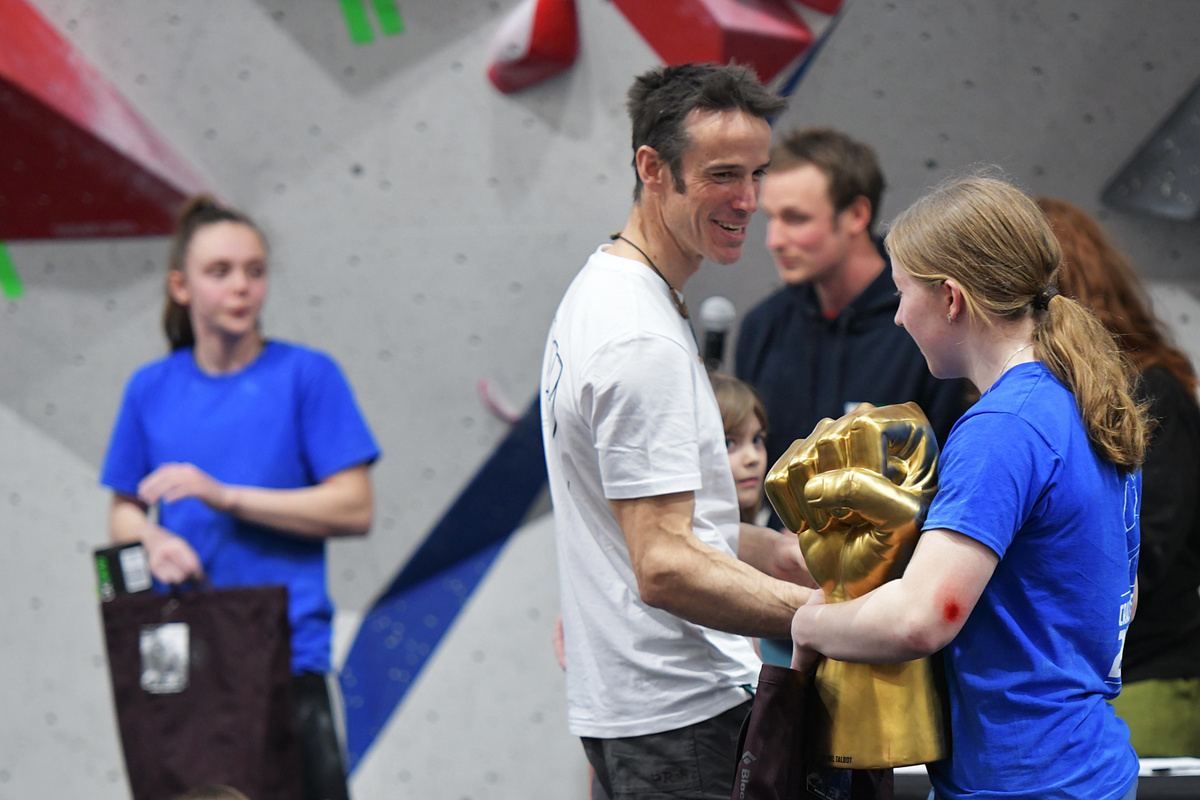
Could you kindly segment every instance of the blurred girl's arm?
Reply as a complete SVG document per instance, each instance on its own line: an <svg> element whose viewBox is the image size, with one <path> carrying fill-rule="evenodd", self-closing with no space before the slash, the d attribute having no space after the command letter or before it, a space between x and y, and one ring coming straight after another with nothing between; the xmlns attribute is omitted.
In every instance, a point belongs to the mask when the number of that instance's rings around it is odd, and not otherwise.
<svg viewBox="0 0 1200 800"><path fill-rule="evenodd" d="M200 499L212 508L251 523L314 539L365 534L370 529L373 513L373 498L368 464L360 464L329 476L316 485L294 489L273 489L222 484L192 464L173 463L160 466L139 484L138 496L143 503L172 502L187 497Z"/></svg>
<svg viewBox="0 0 1200 800"><path fill-rule="evenodd" d="M170 584L181 583L191 578L203 576L203 571L199 559L193 548L185 540L152 522L147 515L146 506L136 499L122 494L114 494L110 514L110 534L115 543L141 542L146 549L151 572L159 581Z"/></svg>

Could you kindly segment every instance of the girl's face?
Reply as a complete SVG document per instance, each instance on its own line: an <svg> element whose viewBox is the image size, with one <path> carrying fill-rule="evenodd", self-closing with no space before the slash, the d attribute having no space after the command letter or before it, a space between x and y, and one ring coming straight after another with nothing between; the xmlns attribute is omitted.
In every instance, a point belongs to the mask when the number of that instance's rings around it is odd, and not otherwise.
<svg viewBox="0 0 1200 800"><path fill-rule="evenodd" d="M175 301L188 307L191 321L198 342L207 337L235 340L257 334L258 317L266 295L266 250L262 239L254 229L242 223L224 221L203 226L195 231L190 242L182 271L172 271L169 276L169 289Z"/></svg>
<svg viewBox="0 0 1200 800"><path fill-rule="evenodd" d="M767 469L765 445L762 427L756 415L751 412L741 424L727 433L726 442L728 454L737 492L738 504L740 508L752 507L757 508L761 501L765 473Z"/></svg>
<svg viewBox="0 0 1200 800"><path fill-rule="evenodd" d="M961 319L950 322L947 317L949 307L945 284L936 289L912 277L893 258L892 275L900 299L894 322L907 331L924 355L931 374L938 378L953 378L963 376L960 347L969 320Z"/></svg>

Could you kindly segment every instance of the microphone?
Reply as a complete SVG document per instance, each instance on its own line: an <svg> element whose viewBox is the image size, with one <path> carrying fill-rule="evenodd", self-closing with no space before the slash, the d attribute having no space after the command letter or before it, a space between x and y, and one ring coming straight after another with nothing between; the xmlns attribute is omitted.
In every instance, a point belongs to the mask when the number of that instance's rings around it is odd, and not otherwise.
<svg viewBox="0 0 1200 800"><path fill-rule="evenodd" d="M700 303L698 314L705 330L702 358L708 370L715 371L719 369L723 360L726 336L737 317L735 306L728 298L719 295L709 297Z"/></svg>

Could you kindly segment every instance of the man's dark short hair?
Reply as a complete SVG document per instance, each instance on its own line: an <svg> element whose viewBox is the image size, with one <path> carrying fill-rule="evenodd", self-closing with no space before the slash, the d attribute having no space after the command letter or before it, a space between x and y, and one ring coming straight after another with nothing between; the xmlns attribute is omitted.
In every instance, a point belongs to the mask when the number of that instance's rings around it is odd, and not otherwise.
<svg viewBox="0 0 1200 800"><path fill-rule="evenodd" d="M693 110L721 112L737 110L762 119L770 119L786 109L786 101L767 91L750 68L734 64L723 65L711 64L687 64L653 69L637 77L628 92L627 107L632 123L632 141L636 182L634 192L635 203L640 197L643 182L636 172L636 153L643 144L653 148L671 169L676 190L682 194L685 190L682 172L682 159L690 146L685 121Z"/></svg>
<svg viewBox="0 0 1200 800"><path fill-rule="evenodd" d="M810 164L818 168L827 177L829 197L836 214L844 211L861 195L871 203L871 215L868 230L873 229L885 184L885 180L873 148L839 131L827 128L809 128L791 132L774 146L771 156L771 168L773 172L782 172Z"/></svg>

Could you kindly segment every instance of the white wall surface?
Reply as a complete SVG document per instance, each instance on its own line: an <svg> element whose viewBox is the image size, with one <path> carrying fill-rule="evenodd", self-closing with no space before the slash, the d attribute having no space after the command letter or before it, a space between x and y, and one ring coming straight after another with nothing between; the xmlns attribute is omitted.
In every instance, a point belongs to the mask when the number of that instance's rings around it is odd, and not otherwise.
<svg viewBox="0 0 1200 800"><path fill-rule="evenodd" d="M562 291L588 254L626 219L632 182L623 94L634 76L659 61L609 1L579 0L581 57L571 71L514 96L499 95L484 77L490 37L516 0L398 0L407 31L353 46L334 0L31 0L223 198L251 212L272 238L274 268L264 330L326 349L343 364L386 455L373 471L379 507L371 536L331 546L330 586L348 621L365 611L507 431L478 400L475 382L487 377L522 408L535 393L545 330ZM813 124L837 126L876 145L890 182L881 215L887 220L942 176L979 163L997 163L1030 191L1063 196L1100 215L1151 278L1183 340L1193 343L1200 227L1103 211L1097 201L1100 190L1196 79L1200 24L1193 0L1130 3L1117 0L849 0L847 13L799 87L779 128ZM124 382L136 366L164 352L159 330L166 239L9 243L26 295L0 305L0 574L7 611L0 625L0 800L127 797L102 654L89 550L104 541L107 498L94 483ZM578 743L566 733L562 685L549 647L556 577L548 523L543 520L517 535L358 772L352 785L358 800L402 796L461 798L585 797L585 768ZM757 219L745 258L732 268L706 265L686 289L693 308L709 294L726 293L742 312L778 284Z"/></svg>

